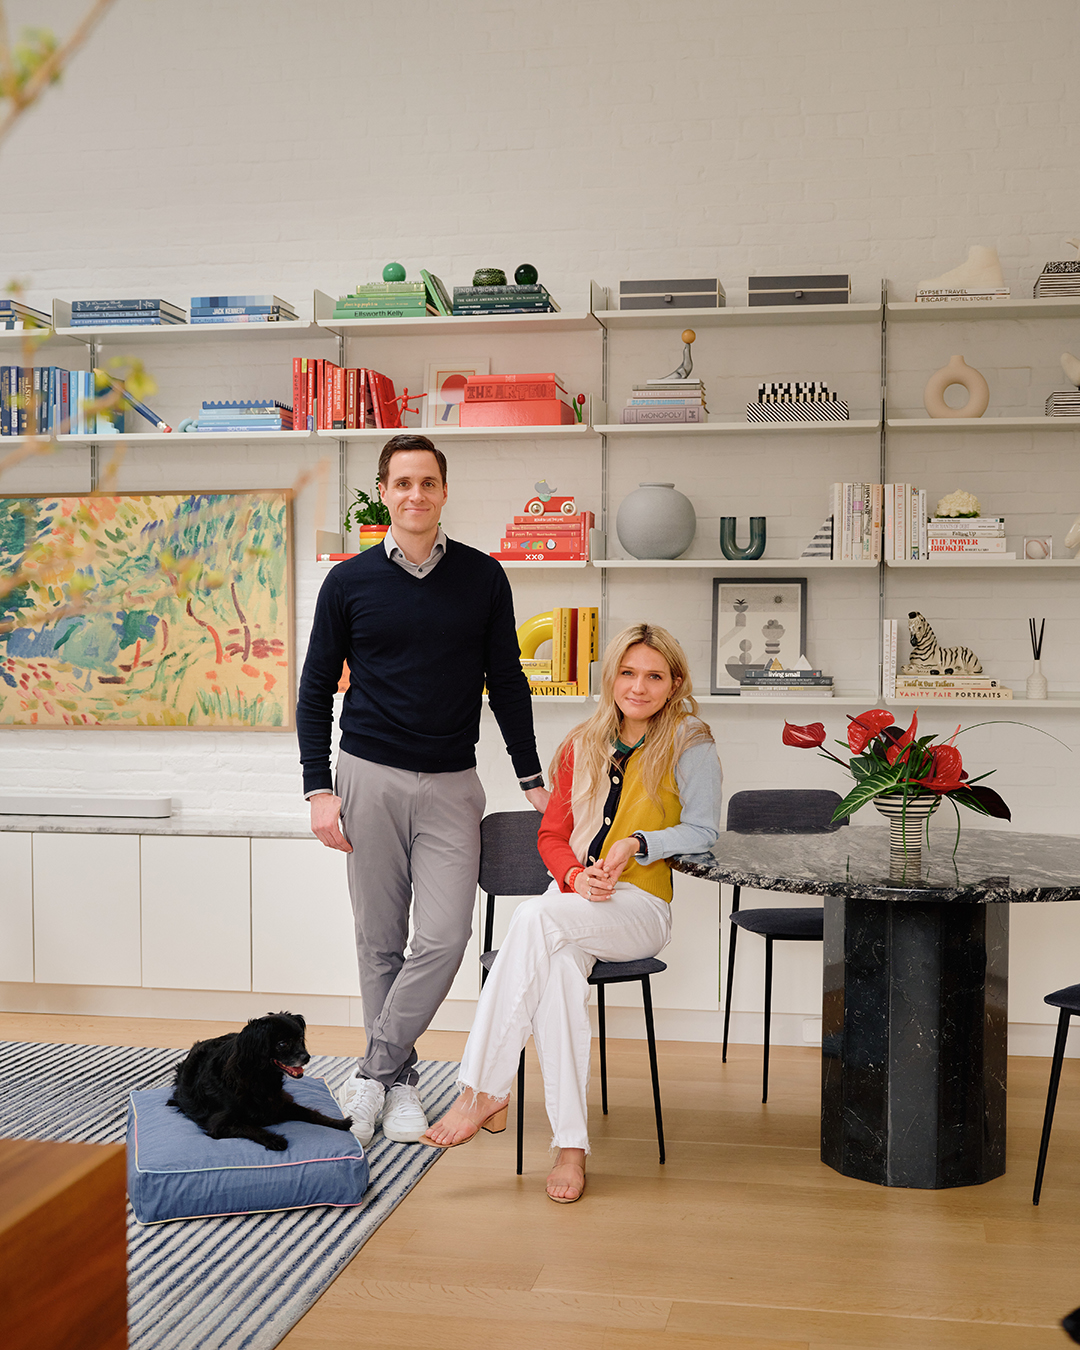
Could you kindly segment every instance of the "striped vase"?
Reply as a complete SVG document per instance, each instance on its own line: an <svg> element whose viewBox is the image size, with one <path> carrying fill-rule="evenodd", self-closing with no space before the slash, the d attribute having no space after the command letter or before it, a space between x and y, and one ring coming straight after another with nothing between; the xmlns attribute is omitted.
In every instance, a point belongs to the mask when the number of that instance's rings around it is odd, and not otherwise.
<svg viewBox="0 0 1080 1350"><path fill-rule="evenodd" d="M905 795L901 790L876 796L873 800L878 811L890 820L890 878L898 880L917 880L921 871L921 848L925 833L927 820L940 804L940 794L917 792Z"/></svg>

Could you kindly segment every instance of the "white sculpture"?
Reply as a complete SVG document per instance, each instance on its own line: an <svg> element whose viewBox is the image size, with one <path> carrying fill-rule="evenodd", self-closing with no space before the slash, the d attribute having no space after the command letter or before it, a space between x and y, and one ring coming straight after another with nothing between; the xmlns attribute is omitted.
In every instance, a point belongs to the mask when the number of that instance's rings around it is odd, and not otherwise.
<svg viewBox="0 0 1080 1350"><path fill-rule="evenodd" d="M977 675L983 673L980 659L968 648L962 646L940 647L933 630L923 615L917 612L909 612L909 631L912 647L909 662L902 669L902 674L938 674Z"/></svg>
<svg viewBox="0 0 1080 1350"><path fill-rule="evenodd" d="M1080 359L1067 352L1062 354L1061 359L1061 366L1067 378L1075 385L1080 387Z"/></svg>
<svg viewBox="0 0 1080 1350"><path fill-rule="evenodd" d="M976 418L982 416L989 404L989 386L981 373L966 364L961 354L950 357L949 363L931 375L924 390L924 405L929 415L935 418ZM944 401L944 391L953 384L964 386L970 396L961 408L952 408Z"/></svg>
<svg viewBox="0 0 1080 1350"><path fill-rule="evenodd" d="M1005 284L997 250L989 246L971 245L967 261L938 277L918 282L917 291L941 289L991 290L1004 288Z"/></svg>
<svg viewBox="0 0 1080 1350"><path fill-rule="evenodd" d="M981 506L979 501L974 495L963 490L958 489L938 501L934 514L936 518L951 517L978 517L981 513Z"/></svg>
<svg viewBox="0 0 1080 1350"><path fill-rule="evenodd" d="M1074 521L1065 537L1065 546L1070 549L1075 549L1080 548L1080 515Z"/></svg>

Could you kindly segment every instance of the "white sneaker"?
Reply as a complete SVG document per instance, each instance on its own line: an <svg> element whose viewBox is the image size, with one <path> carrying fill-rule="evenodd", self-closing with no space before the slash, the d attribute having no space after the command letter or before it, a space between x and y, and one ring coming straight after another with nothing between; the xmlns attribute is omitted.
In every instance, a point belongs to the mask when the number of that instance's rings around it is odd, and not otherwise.
<svg viewBox="0 0 1080 1350"><path fill-rule="evenodd" d="M393 1141L413 1143L418 1141L428 1128L428 1124L417 1089L413 1086L398 1083L391 1086L386 1092L382 1116L382 1130L385 1137Z"/></svg>
<svg viewBox="0 0 1080 1350"><path fill-rule="evenodd" d="M365 1148L371 1143L378 1117L384 1103L385 1089L381 1083L354 1074L342 1085L337 1094L337 1099L345 1115L352 1117L351 1131Z"/></svg>

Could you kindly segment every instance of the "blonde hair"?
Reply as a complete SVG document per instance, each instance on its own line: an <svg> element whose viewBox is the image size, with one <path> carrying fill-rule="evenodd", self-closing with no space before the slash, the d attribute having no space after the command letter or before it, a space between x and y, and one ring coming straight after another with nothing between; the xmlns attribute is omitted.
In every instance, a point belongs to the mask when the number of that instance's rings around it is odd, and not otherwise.
<svg viewBox="0 0 1080 1350"><path fill-rule="evenodd" d="M654 802L658 802L660 787L671 773L677 757L690 745L713 740L709 727L699 719L687 659L679 643L664 628L642 623L626 628L610 641L603 656L599 705L591 717L572 730L557 750L548 775L554 788L557 784L564 755L571 744L574 749L574 773L589 791L603 780L614 761L615 746L624 718L614 699L614 683L629 648L641 644L657 652L666 662L676 686L664 707L650 718L642 745L635 753L645 791Z"/></svg>

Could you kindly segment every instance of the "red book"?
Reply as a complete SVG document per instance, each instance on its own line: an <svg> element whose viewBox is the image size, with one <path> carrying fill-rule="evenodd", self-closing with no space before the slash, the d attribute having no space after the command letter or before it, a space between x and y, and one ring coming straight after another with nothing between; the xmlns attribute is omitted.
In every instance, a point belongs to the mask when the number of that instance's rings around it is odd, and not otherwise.
<svg viewBox="0 0 1080 1350"><path fill-rule="evenodd" d="M395 388L392 380L380 372L368 371L369 381L371 382L376 421L376 425L385 429L401 428L400 407L395 401Z"/></svg>
<svg viewBox="0 0 1080 1350"><path fill-rule="evenodd" d="M500 552L490 554L504 561L516 560L521 561L589 561L588 551L579 548L561 548L554 550L540 549L542 550L522 549L519 541L509 542L503 539Z"/></svg>
<svg viewBox="0 0 1080 1350"><path fill-rule="evenodd" d="M300 415L301 411L301 382L302 358L294 357L292 365L292 394L293 416L293 429L301 429Z"/></svg>
<svg viewBox="0 0 1080 1350"><path fill-rule="evenodd" d="M317 407L316 397L317 383L317 359L309 358L305 362L307 370L307 380L305 398L305 416L309 430L316 430L315 418Z"/></svg>
<svg viewBox="0 0 1080 1350"><path fill-rule="evenodd" d="M595 515L590 511L568 515L557 514L551 515L519 515L514 517L512 524L507 527L507 532L522 530L538 532L559 533L576 533L593 527Z"/></svg>
<svg viewBox="0 0 1080 1350"><path fill-rule="evenodd" d="M331 415L331 424L333 429L345 429L345 404L344 371L341 367L334 366L332 370Z"/></svg>
<svg viewBox="0 0 1080 1350"><path fill-rule="evenodd" d="M371 390L368 376L369 372L361 367L358 371L358 428L363 429L374 425Z"/></svg>
<svg viewBox="0 0 1080 1350"><path fill-rule="evenodd" d="M523 400L569 398L566 389L555 380L540 380L511 382L499 377L468 377L464 392L465 402L518 401Z"/></svg>
<svg viewBox="0 0 1080 1350"><path fill-rule="evenodd" d="M344 424L346 429L357 429L357 387L359 371L354 368L348 368L345 373L345 419Z"/></svg>
<svg viewBox="0 0 1080 1350"><path fill-rule="evenodd" d="M366 371L368 388L371 399L371 407L373 414L375 427L382 430L385 424L383 420L379 387L380 373L369 369Z"/></svg>
<svg viewBox="0 0 1080 1350"><path fill-rule="evenodd" d="M464 401L460 406L460 425L474 427L549 425L568 425L576 423L576 419L571 406L559 399L469 403Z"/></svg>

